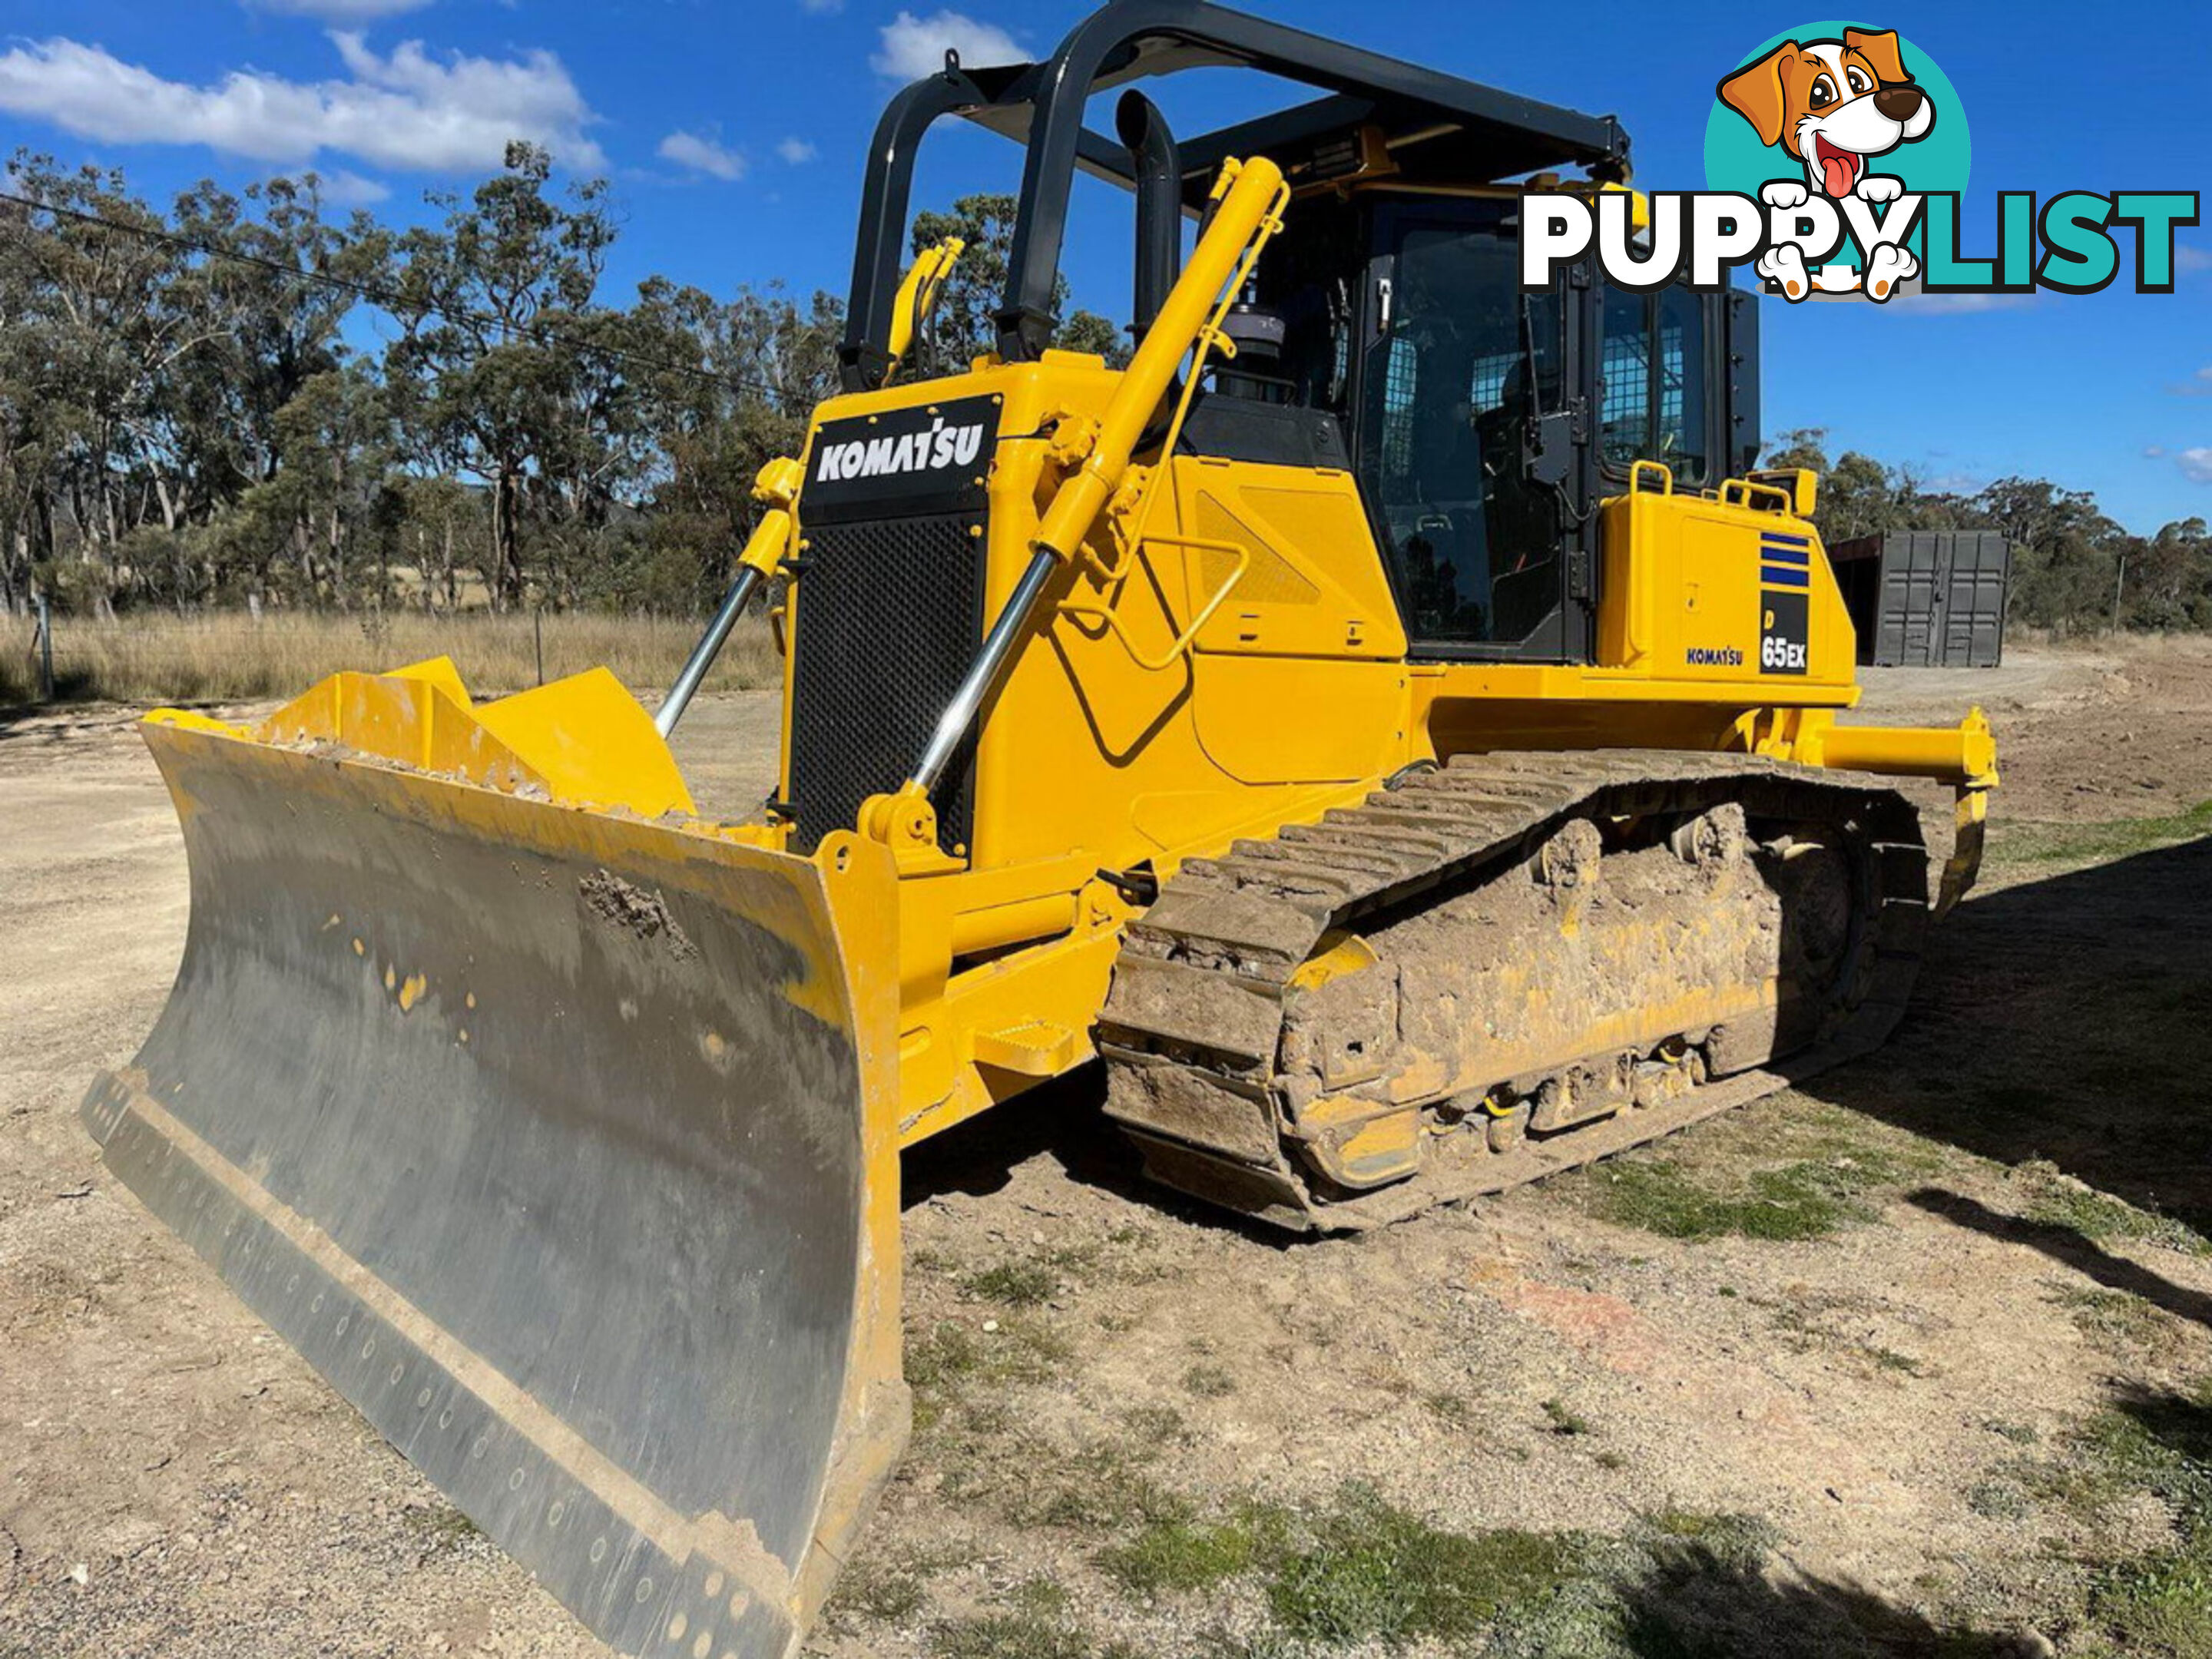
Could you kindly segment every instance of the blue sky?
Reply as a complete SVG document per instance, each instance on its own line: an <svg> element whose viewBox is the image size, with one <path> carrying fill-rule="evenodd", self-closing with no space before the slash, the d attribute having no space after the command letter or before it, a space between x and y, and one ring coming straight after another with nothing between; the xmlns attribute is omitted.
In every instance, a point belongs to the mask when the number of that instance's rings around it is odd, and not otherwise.
<svg viewBox="0 0 2212 1659"><path fill-rule="evenodd" d="M780 278L799 290L845 286L863 147L884 96L956 40L969 58L1045 53L1085 7L1043 0L759 0L719 5L689 0L0 0L0 143L123 166L141 191L163 197L204 175L233 185L311 165L390 220L422 215L422 191L480 177L511 132L547 141L568 167L611 178L624 225L610 295L655 270L718 293ZM1920 301L1916 307L1765 302L1765 423L1770 432L1807 424L1958 489L2020 471L2094 490L2106 510L2138 532L2212 509L2212 228L2184 232L2179 292ZM2027 3L1868 12L1869 25L1897 28L1946 69L1973 125L1966 251L1987 252L1996 190L2207 189L2212 7ZM1271 16L1516 91L1623 119L1645 188L1702 188L1701 145L1715 80L1761 40L1803 20L1788 9L1493 5L1261 0ZM1127 209L1103 185L1081 193L1067 263L1080 301L1117 313L1127 298ZM1014 185L1019 152L986 134L940 137L923 155L919 199ZM1280 100L1212 71L1169 82L1158 94L1180 130L1194 131Z"/></svg>

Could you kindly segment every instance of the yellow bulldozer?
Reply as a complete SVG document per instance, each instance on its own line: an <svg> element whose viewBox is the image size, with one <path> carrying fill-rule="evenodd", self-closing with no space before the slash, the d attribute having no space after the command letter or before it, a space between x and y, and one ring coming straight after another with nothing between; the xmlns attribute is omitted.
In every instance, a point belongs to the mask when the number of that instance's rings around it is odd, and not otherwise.
<svg viewBox="0 0 2212 1659"><path fill-rule="evenodd" d="M190 932L174 993L134 1065L96 1080L82 1113L111 1169L467 1514L622 1653L752 1659L794 1651L903 1447L900 1330L900 1151L1079 1067L1103 1066L1104 1106L1159 1182L1289 1231L1352 1230L1530 1180L1667 1133L1879 1042L1901 1015L1929 925L1972 879L1995 750L1978 711L1943 730L1856 725L1853 633L1813 523L1810 475L1758 472L1756 300L1747 293L1615 289L1588 266L1524 293L1516 250L1522 191L1629 187L1620 126L1192 0L1115 0L1036 64L945 69L894 97L870 146L841 377L799 453L761 472L761 513L724 605L657 714L600 671L478 703L445 661L330 678L255 726L162 710L143 729L180 814L191 872ZM902 266L916 144L947 116L1012 136L1026 152L996 347L963 365L924 361L951 245ZM785 665L777 789L752 823L700 816L665 738L742 609L765 604ZM1119 182L1133 204L1134 356L1125 368L1054 346L1060 251L1077 173ZM1274 114L1180 137L1135 82L1231 65L1304 89ZM1085 125L1090 100L1118 87L1111 135Z"/></svg>

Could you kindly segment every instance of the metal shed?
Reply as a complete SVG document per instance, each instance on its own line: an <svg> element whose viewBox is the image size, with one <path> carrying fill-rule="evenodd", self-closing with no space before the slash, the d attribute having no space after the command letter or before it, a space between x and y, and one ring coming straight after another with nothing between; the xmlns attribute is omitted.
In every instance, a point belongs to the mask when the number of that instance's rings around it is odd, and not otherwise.
<svg viewBox="0 0 2212 1659"><path fill-rule="evenodd" d="M1896 532L1858 538L1831 545L1827 550L1857 634L1858 661L1871 665L1995 667L2001 662L2009 579L2010 546L2002 533L1984 531Z"/></svg>

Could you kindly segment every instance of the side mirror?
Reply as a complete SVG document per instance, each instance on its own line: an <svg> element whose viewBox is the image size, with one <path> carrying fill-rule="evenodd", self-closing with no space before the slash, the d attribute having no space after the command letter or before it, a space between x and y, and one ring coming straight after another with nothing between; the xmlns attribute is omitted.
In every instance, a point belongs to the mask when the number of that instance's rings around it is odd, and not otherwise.
<svg viewBox="0 0 2212 1659"><path fill-rule="evenodd" d="M1814 514L1817 502L1818 475L1810 469L1793 468L1752 471L1747 475L1750 482L1783 490L1790 496L1792 514L1798 518L1810 520Z"/></svg>

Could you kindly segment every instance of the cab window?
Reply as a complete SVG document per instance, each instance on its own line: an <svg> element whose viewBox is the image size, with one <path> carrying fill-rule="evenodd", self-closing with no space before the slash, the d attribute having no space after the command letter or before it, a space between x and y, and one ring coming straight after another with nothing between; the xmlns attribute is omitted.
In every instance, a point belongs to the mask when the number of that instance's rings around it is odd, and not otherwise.
<svg viewBox="0 0 2212 1659"><path fill-rule="evenodd" d="M1528 640L1559 613L1562 598L1559 495L1528 477L1523 459L1534 420L1559 405L1563 321L1556 294L1522 295L1518 280L1517 243L1503 204L1486 203L1452 216L1409 216L1393 226L1388 289L1377 292L1382 326L1367 354L1363 468L1415 641L1450 646L1504 646Z"/></svg>
<svg viewBox="0 0 2212 1659"><path fill-rule="evenodd" d="M1697 294L1674 287L1647 294L1607 287L1602 325L1601 428L1603 470L1609 477L1624 481L1636 459L1658 460L1672 469L1678 484L1699 485L1708 482L1706 393L1707 346L1704 311Z"/></svg>

